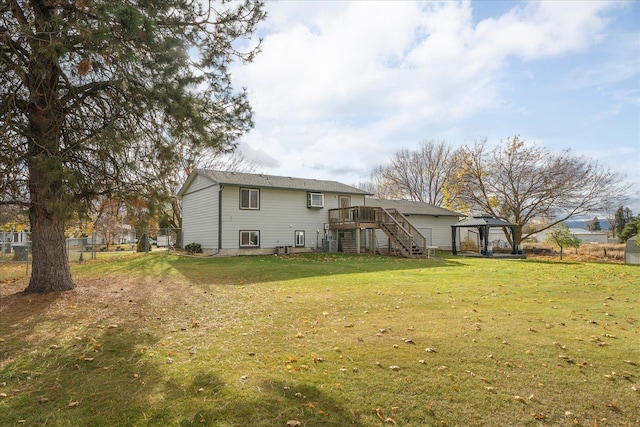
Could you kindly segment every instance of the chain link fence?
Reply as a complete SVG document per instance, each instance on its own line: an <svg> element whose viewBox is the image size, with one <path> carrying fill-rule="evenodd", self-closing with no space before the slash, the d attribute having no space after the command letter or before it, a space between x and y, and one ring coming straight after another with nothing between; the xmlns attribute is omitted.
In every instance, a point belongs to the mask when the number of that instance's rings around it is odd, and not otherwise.
<svg viewBox="0 0 640 427"><path fill-rule="evenodd" d="M70 263L122 254L138 252L164 252L169 253L182 249L182 234L180 229L163 228L161 229L147 229L139 233L139 238L121 239L119 243L114 243L108 238L95 231L89 236L66 238L66 252ZM32 258L31 249L31 232L10 232L0 231L0 262L30 263Z"/></svg>

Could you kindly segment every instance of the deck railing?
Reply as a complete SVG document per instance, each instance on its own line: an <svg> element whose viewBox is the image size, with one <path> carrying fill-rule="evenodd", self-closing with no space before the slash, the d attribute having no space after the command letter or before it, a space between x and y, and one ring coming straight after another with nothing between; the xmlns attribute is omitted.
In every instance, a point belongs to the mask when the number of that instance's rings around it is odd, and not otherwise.
<svg viewBox="0 0 640 427"><path fill-rule="evenodd" d="M394 242L398 248L405 256L409 257L420 256L426 254L426 250L427 240L410 222L405 216L395 209L386 209L378 207L358 206L334 209L329 210L329 226L333 229L348 229L359 228L382 229Z"/></svg>

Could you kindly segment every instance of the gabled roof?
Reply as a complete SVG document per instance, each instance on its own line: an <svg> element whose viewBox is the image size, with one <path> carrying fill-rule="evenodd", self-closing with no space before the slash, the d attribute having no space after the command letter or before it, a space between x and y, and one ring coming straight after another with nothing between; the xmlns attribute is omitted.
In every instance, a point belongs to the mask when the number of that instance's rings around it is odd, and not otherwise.
<svg viewBox="0 0 640 427"><path fill-rule="evenodd" d="M460 222L456 224L452 225L452 227L479 227L483 226L496 227L512 227L515 225L508 222L492 217L489 215L482 215L480 216L474 216L474 217Z"/></svg>
<svg viewBox="0 0 640 427"><path fill-rule="evenodd" d="M259 174L198 169L192 173L178 193L178 196L182 196L190 184L197 175L204 176L216 184L225 185L234 185L258 188L271 188L297 190L320 192L328 192L345 194L370 195L371 193L359 189L336 181L309 179Z"/></svg>
<svg viewBox="0 0 640 427"><path fill-rule="evenodd" d="M391 200L372 198L368 198L364 200L367 206L380 207L387 209L395 209L404 215L418 215L441 216L446 216L463 217L464 215L435 205L423 202L403 200Z"/></svg>

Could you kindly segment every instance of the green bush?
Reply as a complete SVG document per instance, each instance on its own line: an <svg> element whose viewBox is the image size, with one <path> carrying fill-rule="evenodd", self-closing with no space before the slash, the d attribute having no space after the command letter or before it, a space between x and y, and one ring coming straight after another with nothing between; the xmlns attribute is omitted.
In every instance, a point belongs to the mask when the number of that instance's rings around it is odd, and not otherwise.
<svg viewBox="0 0 640 427"><path fill-rule="evenodd" d="M186 244L184 248L186 252L191 253L202 253L202 251L201 244L193 242L194 243Z"/></svg>

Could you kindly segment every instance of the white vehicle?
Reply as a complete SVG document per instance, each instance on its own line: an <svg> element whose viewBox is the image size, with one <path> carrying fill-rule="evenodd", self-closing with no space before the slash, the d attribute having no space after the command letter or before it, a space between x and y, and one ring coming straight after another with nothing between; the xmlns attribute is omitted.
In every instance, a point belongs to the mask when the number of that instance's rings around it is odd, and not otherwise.
<svg viewBox="0 0 640 427"><path fill-rule="evenodd" d="M157 238L156 246L159 247L175 246L175 241L168 235L158 235Z"/></svg>

